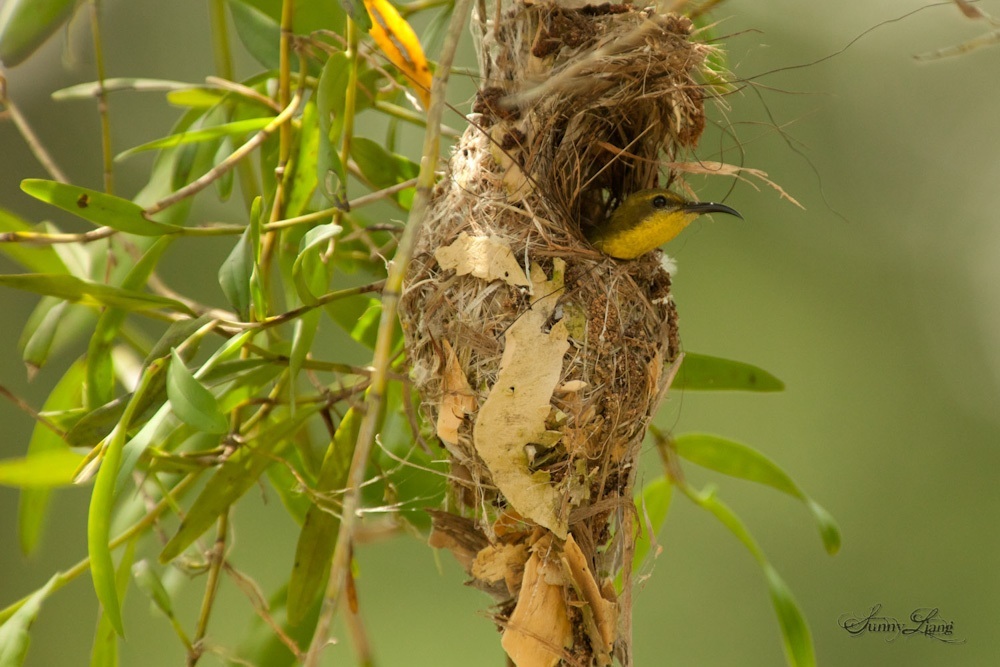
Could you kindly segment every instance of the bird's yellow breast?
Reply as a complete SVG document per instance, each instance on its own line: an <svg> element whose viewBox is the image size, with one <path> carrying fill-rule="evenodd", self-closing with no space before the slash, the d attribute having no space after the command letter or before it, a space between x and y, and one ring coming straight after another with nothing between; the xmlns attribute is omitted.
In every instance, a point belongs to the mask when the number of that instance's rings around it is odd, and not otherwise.
<svg viewBox="0 0 1000 667"><path fill-rule="evenodd" d="M621 259L634 259L668 242L674 238L698 216L681 210L658 211L648 212L644 215L629 215L630 212L619 209L608 223L593 231L590 240L597 249L613 257Z"/></svg>

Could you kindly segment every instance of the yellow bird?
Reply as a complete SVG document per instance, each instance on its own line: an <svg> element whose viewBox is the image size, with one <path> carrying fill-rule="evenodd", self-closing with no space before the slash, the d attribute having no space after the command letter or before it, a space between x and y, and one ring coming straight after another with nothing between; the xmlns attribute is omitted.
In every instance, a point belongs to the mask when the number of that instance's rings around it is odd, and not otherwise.
<svg viewBox="0 0 1000 667"><path fill-rule="evenodd" d="M648 189L631 194L614 212L606 223L597 225L585 231L588 239L598 250L618 259L634 259L670 241L695 219L705 213L720 212L743 218L737 211L726 205L710 202L689 202L679 195L664 189Z"/></svg>

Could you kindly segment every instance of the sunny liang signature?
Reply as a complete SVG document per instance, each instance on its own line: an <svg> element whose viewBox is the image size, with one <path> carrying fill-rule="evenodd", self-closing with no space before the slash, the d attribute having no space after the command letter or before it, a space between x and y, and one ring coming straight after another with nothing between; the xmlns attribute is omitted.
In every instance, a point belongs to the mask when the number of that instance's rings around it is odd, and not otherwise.
<svg viewBox="0 0 1000 667"><path fill-rule="evenodd" d="M874 604L866 615L842 614L838 620L838 625L843 628L853 637L859 637L868 633L885 635L885 642L892 642L901 636L921 635L947 644L964 644L966 640L954 638L954 622L940 618L938 608L919 608L912 611L907 622L902 622L892 616L880 614L882 605Z"/></svg>

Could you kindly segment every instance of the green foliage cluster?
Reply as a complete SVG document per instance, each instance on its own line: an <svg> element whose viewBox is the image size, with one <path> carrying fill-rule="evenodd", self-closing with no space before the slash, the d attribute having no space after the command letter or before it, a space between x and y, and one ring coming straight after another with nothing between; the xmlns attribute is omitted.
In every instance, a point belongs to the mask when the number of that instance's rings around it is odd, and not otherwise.
<svg viewBox="0 0 1000 667"><path fill-rule="evenodd" d="M360 32L349 16L365 17L361 4L278 0L211 0L219 80L208 84L142 79L106 79L57 92L55 99L105 98L115 90L152 90L183 110L170 135L121 152L116 161L151 150L156 155L146 186L131 201L111 193L111 154L105 156L107 192L88 189L55 179L23 181L23 192L63 212L62 222L33 224L0 208L1 250L26 272L0 276L0 285L42 296L23 329L20 350L30 373L44 367L60 349L79 351L45 401L24 456L0 461L0 484L20 489L18 535L25 554L38 548L53 491L67 485L91 485L86 558L0 612L0 667L23 664L31 625L48 596L89 570L102 611L91 655L93 665L117 665L117 639L129 630L120 603L132 582L165 616L193 665L200 656L220 577L241 577L225 559L231 508L255 485L264 484L280 497L291 519L301 527L292 570L265 610L250 603L280 631L263 631L235 653L252 664L287 665L306 659L307 647L325 639L316 630L340 530L342 501L354 469L363 468L362 506L394 507L383 520L396 530L428 528L421 508L445 502L444 470L422 433L414 396L408 387L399 326L380 327L385 260L396 251L400 228L364 214L371 203L404 218L413 203L418 163L394 151L400 125L421 125L423 116L404 107L405 79L388 71L375 50L360 50ZM715 436L691 435L658 438L668 473L638 493L637 506L647 528L637 536L635 567L640 567L667 512L674 487L714 515L746 545L765 572L792 665L814 664L808 629L793 599L739 519L711 490L696 491L680 475L679 459L773 487L804 502L817 520L828 552L840 546L836 525L783 471L754 449ZM231 251L215 272L226 303L206 304L172 290L157 272L163 257L207 236L231 238ZM10 67L26 58L71 15L75 0L9 0L0 19L0 60ZM754 366L689 353L674 383L675 389L780 391L781 382ZM371 368L362 361L386 335L392 370L377 416L378 447L358 461L355 446L370 405ZM177 616L160 574L169 567L205 574L202 611L194 626ZM245 217L237 223L205 223L192 214L192 200L212 194L224 201L238 191ZM264 69L243 81L233 81L225 8L241 42ZM363 136L356 120L366 114L381 119L382 136ZM334 349L320 343L331 326L356 345ZM446 18L451 8L447 2L422 2L403 12L429 11ZM215 528L215 547L205 548L200 540ZM165 544L156 542L156 526L170 535ZM91 225L73 233L76 217Z"/></svg>

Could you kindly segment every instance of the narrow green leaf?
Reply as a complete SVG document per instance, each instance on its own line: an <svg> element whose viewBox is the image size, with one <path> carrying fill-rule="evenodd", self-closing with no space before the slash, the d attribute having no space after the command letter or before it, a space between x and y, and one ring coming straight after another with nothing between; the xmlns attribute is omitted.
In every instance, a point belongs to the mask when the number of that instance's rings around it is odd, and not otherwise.
<svg viewBox="0 0 1000 667"><path fill-rule="evenodd" d="M762 550L750 534L742 520L724 503L716 497L714 490L710 488L700 493L686 487L685 492L694 502L710 512L736 536L752 554L762 568L781 629L787 662L792 667L815 667L816 661L810 632L806 621L796 601L787 587L767 560Z"/></svg>
<svg viewBox="0 0 1000 667"><path fill-rule="evenodd" d="M115 484L122 451L127 433L127 427L118 427L112 434L94 485L90 504L88 524L88 548L91 564L91 574L95 591L109 622L119 635L124 636L124 630L121 612L121 604L118 597L113 563L108 545L112 518Z"/></svg>
<svg viewBox="0 0 1000 667"><path fill-rule="evenodd" d="M783 391L785 387L783 382L763 369L741 362L711 356L692 353L686 353L671 389L700 390L737 390L763 392Z"/></svg>
<svg viewBox="0 0 1000 667"><path fill-rule="evenodd" d="M26 555L32 554L37 547L45 521L51 494L50 488L23 488L20 493L18 512L18 528L21 551ZM62 411L68 411L82 406L82 385L84 378L84 365L80 360L72 364L50 393L42 408L42 414L51 420L51 414ZM28 459L50 452L69 452L67 445L59 435L40 422L36 422L28 446L27 455ZM82 458L76 454L76 461L72 471L68 470L70 462L65 462L63 472L71 477ZM54 467L47 463L43 468L47 471Z"/></svg>
<svg viewBox="0 0 1000 667"><path fill-rule="evenodd" d="M374 189L382 189L409 180L416 178L420 166L404 156L387 151L381 144L364 137L354 137L351 142L351 154L362 173L372 185ZM393 197L402 204L408 204L412 199L412 193L404 198L400 192Z"/></svg>
<svg viewBox="0 0 1000 667"><path fill-rule="evenodd" d="M43 245L39 246L22 243L5 243L0 243L0 251L29 271L43 273L66 273L68 269L51 246ZM7 232L24 232L35 231L33 227L15 214L0 208L0 239Z"/></svg>
<svg viewBox="0 0 1000 667"><path fill-rule="evenodd" d="M267 470L267 475L271 486L290 515L300 527L304 524L306 514L312 505L309 497L300 492L300 479L304 479L309 484L312 478L303 468L300 458L291 453L286 457L289 463L294 467L299 476L298 479L286 465L270 466ZM282 608L284 605L284 598L282 598Z"/></svg>
<svg viewBox="0 0 1000 667"><path fill-rule="evenodd" d="M827 552L833 555L839 550L841 542L839 529L835 521L829 513L804 493L786 472L760 452L744 444L709 434L685 434L677 437L674 443L678 454L691 462L730 476L770 486L803 502L812 514L818 526Z"/></svg>
<svg viewBox="0 0 1000 667"><path fill-rule="evenodd" d="M242 321L248 321L251 301L250 290L251 277L254 271L254 254L250 240L251 231L249 227L238 240L229 255L220 267L218 275L218 279L223 292L229 302L237 312Z"/></svg>
<svg viewBox="0 0 1000 667"><path fill-rule="evenodd" d="M132 568L132 572L138 586L151 600L158 609L169 619L175 618L171 599L158 574L152 567L147 560L143 559L135 563Z"/></svg>
<svg viewBox="0 0 1000 667"><path fill-rule="evenodd" d="M293 383L298 376L308 356L317 333L321 313L317 308L304 314L296 320L293 333L292 347L289 356L289 375Z"/></svg>
<svg viewBox="0 0 1000 667"><path fill-rule="evenodd" d="M8 0L0 9L0 61L7 67L13 67L21 63L33 53L68 20L77 4L77 0Z"/></svg>
<svg viewBox="0 0 1000 667"><path fill-rule="evenodd" d="M671 503L673 487L665 476L661 476L646 484L635 499L638 521L635 527L636 531L635 549L633 557L632 568L633 572L637 571L644 561L650 550L654 537L665 521Z"/></svg>
<svg viewBox="0 0 1000 667"><path fill-rule="evenodd" d="M95 99L100 95L102 90L106 92L124 91L147 92L180 91L192 88L195 84L178 81L147 78L125 77L106 78L103 82L90 82L73 85L56 91L51 94L52 99L58 101L81 99Z"/></svg>
<svg viewBox="0 0 1000 667"><path fill-rule="evenodd" d="M87 398L86 405L92 409L105 404L113 399L115 382L112 350L118 339L120 331L126 319L127 311L115 308L108 308L100 315L88 343L87 358ZM119 286L125 290L136 291L145 286L163 254L172 242L174 237L161 237L156 239L139 260L131 267Z"/></svg>
<svg viewBox="0 0 1000 667"><path fill-rule="evenodd" d="M167 93L167 102L175 106L207 110L219 104L226 96L225 92L218 90L204 88L190 87L180 90L174 90Z"/></svg>
<svg viewBox="0 0 1000 667"><path fill-rule="evenodd" d="M238 37L252 57L267 69L277 69L279 65L280 26L274 19L263 12L239 0L229 0L229 6L233 21Z"/></svg>
<svg viewBox="0 0 1000 667"><path fill-rule="evenodd" d="M82 447L91 448L111 433L114 427L118 422L132 394L117 397L109 403L87 412L76 422L66 435L66 442L72 447Z"/></svg>
<svg viewBox="0 0 1000 667"><path fill-rule="evenodd" d="M317 296L327 290L331 268L329 264L322 261L320 255L331 239L338 235L343 231L341 226L333 223L323 224L309 230L302 239L300 251L292 267L292 274L297 294L302 303L310 305L316 304L318 300Z"/></svg>
<svg viewBox="0 0 1000 667"><path fill-rule="evenodd" d="M324 307L325 312L355 340L369 349L374 349L381 312L381 300L363 295L358 295L339 300Z"/></svg>
<svg viewBox="0 0 1000 667"><path fill-rule="evenodd" d="M29 489L41 489L72 485L75 471L84 457L66 448L44 451L25 457L0 460L0 485Z"/></svg>
<svg viewBox="0 0 1000 667"><path fill-rule="evenodd" d="M59 298L92 306L108 306L130 311L141 311L157 309L167 309L181 312L194 316L193 312L184 304L173 299L84 280L66 274L16 274L12 275L0 275L0 285L16 289Z"/></svg>
<svg viewBox="0 0 1000 667"><path fill-rule="evenodd" d="M124 631L121 613L121 604L117 591L115 573L109 546L111 525L117 478L129 427L146 393L162 370L165 360L158 360L149 365L141 376L137 387L126 407L119 422L108 439L103 458L92 492L88 518L87 538L93 584L98 598L109 621L119 635L124 637Z"/></svg>
<svg viewBox="0 0 1000 667"><path fill-rule="evenodd" d="M339 0L340 4L351 18L358 26L363 31L368 32L372 27L371 19L364 4L361 0Z"/></svg>
<svg viewBox="0 0 1000 667"><path fill-rule="evenodd" d="M194 429L207 433L222 434L228 432L229 426L227 418L221 413L215 396L188 371L183 360L174 348L167 376L167 394L174 412L177 417Z"/></svg>
<svg viewBox="0 0 1000 667"><path fill-rule="evenodd" d="M199 143L232 136L242 136L259 131L271 122L274 118L257 118L253 119L241 120L175 134L145 143L122 152L115 157L116 161L123 160L133 155L147 151L174 147L187 144Z"/></svg>
<svg viewBox="0 0 1000 667"><path fill-rule="evenodd" d="M328 509L314 504L307 512L299 538L288 590L287 611L289 622L295 626L303 620L323 589L335 548L340 522L338 515ZM326 453L316 485L316 494L329 494L345 488L362 416L358 410L351 408L344 416Z"/></svg>
<svg viewBox="0 0 1000 667"><path fill-rule="evenodd" d="M159 558L161 563L167 563L177 557L196 539L212 526L220 515L234 502L253 486L269 465L273 464L294 433L300 428L307 419L318 411L318 406L312 405L299 408L294 415L286 417L245 444L219 468L196 499L187 515L162 551Z"/></svg>
<svg viewBox="0 0 1000 667"><path fill-rule="evenodd" d="M22 359L26 365L30 377L47 362L64 315L69 307L69 302L53 297L43 297L36 306L26 323L20 337L19 342L22 352Z"/></svg>
<svg viewBox="0 0 1000 667"><path fill-rule="evenodd" d="M784 647L788 663L796 667L811 667L817 664L809 627L791 591L772 566L768 564L763 568L774 608L778 618L782 633Z"/></svg>
<svg viewBox="0 0 1000 667"><path fill-rule="evenodd" d="M20 608L0 626L0 667L21 667L24 663L30 643L29 629L38 616L42 604L57 587L57 582L61 574L54 574L43 587L31 594Z"/></svg>
<svg viewBox="0 0 1000 667"><path fill-rule="evenodd" d="M26 179L21 182L21 188L25 193L42 201L51 204L98 226L107 226L123 232L144 236L159 236L177 232L180 228L173 225L151 221L144 216L142 207L131 201L79 186L40 179Z"/></svg>
<svg viewBox="0 0 1000 667"><path fill-rule="evenodd" d="M118 636L107 614L102 612L99 619L91 655L90 667L119 667ZM116 589L119 600L124 600L128 587L130 571L134 558L136 546L136 539L129 541L120 561L116 573Z"/></svg>
<svg viewBox="0 0 1000 667"><path fill-rule="evenodd" d="M331 201L336 201L342 187L347 181L346 170L336 149L339 144L343 121L349 70L347 53L337 52L329 57L322 71L317 87L317 113L322 136L319 145L319 152L317 160L317 180L324 195Z"/></svg>
<svg viewBox="0 0 1000 667"><path fill-rule="evenodd" d="M292 167L292 179L284 215L289 218L299 216L305 212L318 185L317 176L320 137L319 132L319 123L316 103L311 99L305 106L302 114L298 148Z"/></svg>
<svg viewBox="0 0 1000 667"><path fill-rule="evenodd" d="M234 182L235 170L227 170L217 179L215 184L218 195L220 201L224 202L228 201L232 193ZM231 137L226 137L220 142L213 161L214 164L221 164L231 155L234 149Z"/></svg>

